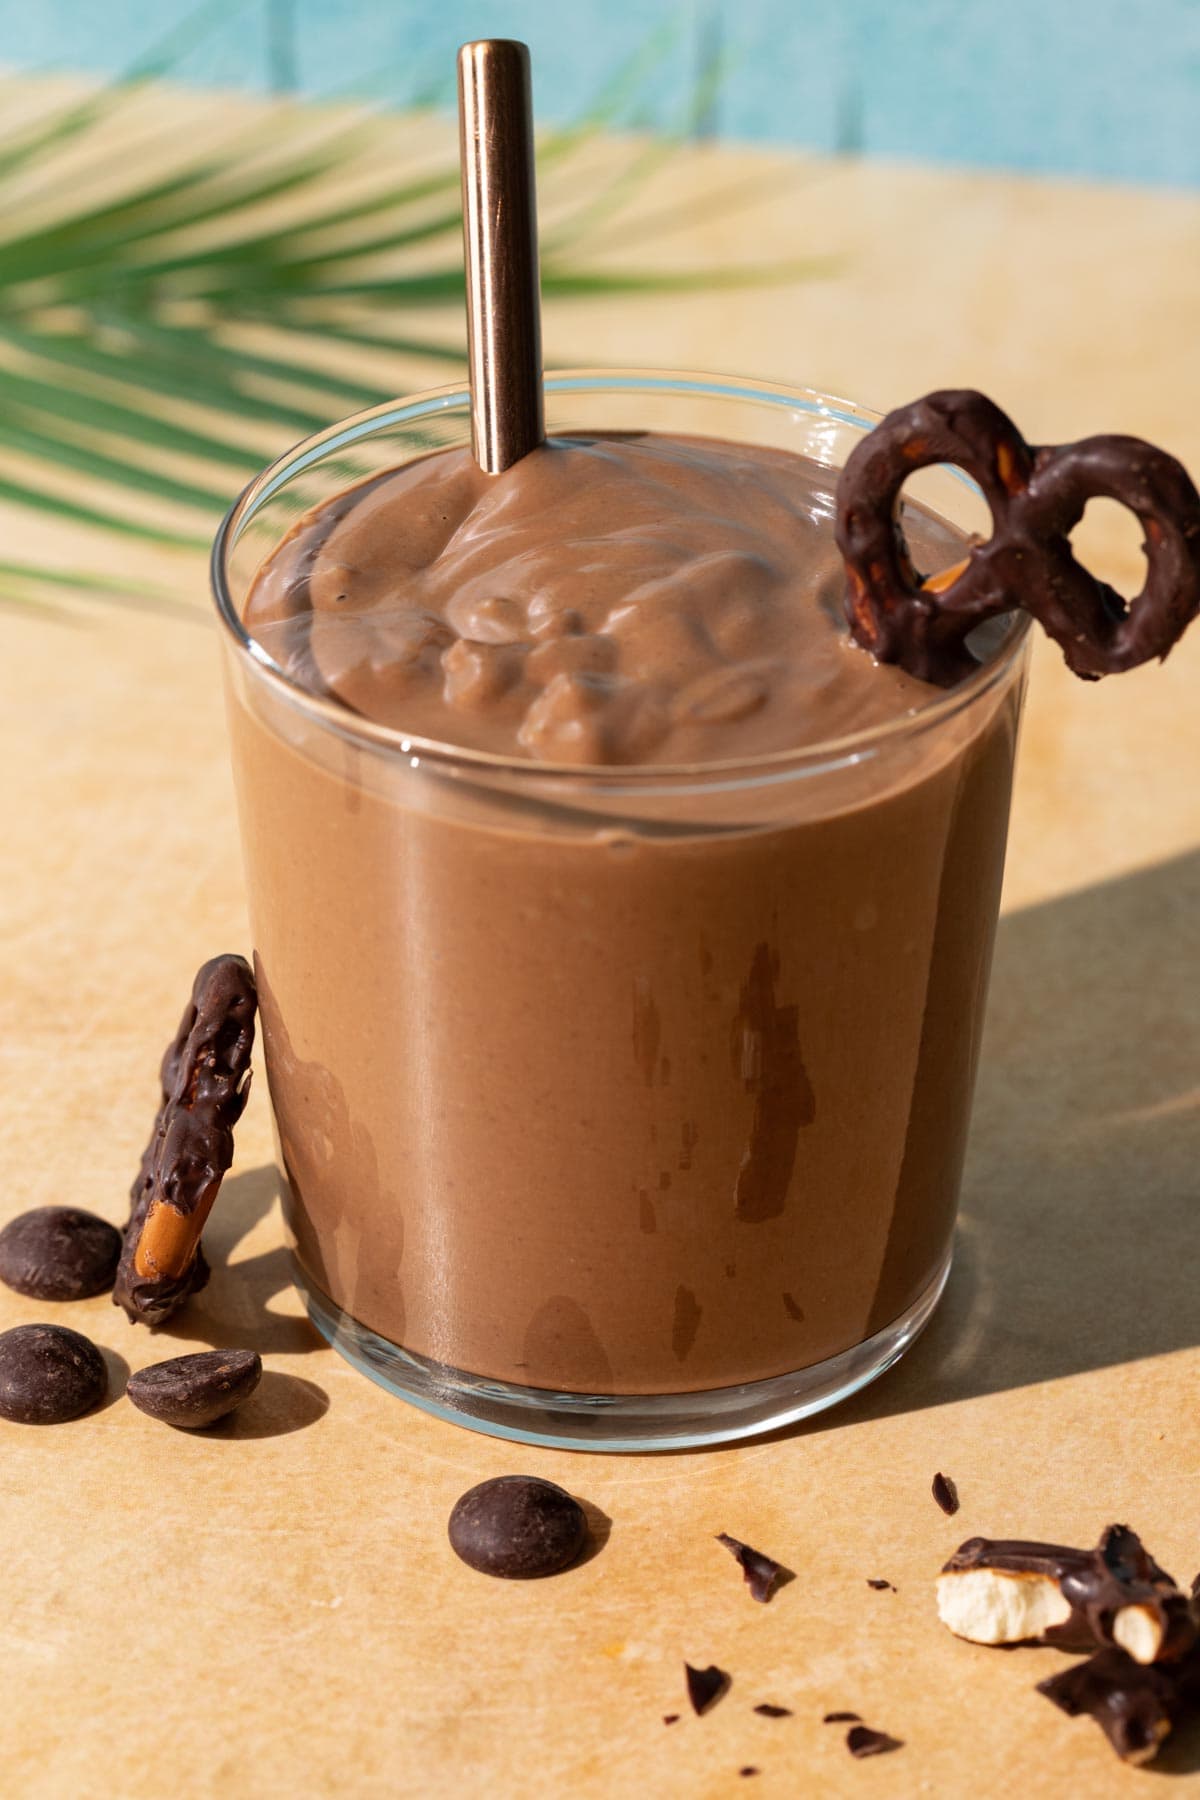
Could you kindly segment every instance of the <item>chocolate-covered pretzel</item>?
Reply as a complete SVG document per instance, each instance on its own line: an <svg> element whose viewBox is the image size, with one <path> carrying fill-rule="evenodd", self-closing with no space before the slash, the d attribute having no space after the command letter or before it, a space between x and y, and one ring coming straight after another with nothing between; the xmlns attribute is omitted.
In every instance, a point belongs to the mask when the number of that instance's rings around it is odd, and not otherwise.
<svg viewBox="0 0 1200 1800"><path fill-rule="evenodd" d="M195 978L190 1004L162 1066L163 1102L132 1193L133 1206L112 1296L133 1322L160 1326L208 1277L199 1238L233 1154L233 1129L246 1105L257 998L253 973L243 957L227 954L204 964Z"/></svg>
<svg viewBox="0 0 1200 1800"><path fill-rule="evenodd" d="M1032 615L1060 646L1072 671L1089 680L1165 656L1200 609L1200 495L1179 461L1138 438L1104 434L1061 446L1030 447L1008 417L980 392L946 389L890 413L852 452L839 479L836 536L848 573L847 616L855 639L881 661L898 663L918 678L948 686L976 666L964 640L981 622L1019 607ZM927 581L913 568L898 510L901 488L912 473L934 464L955 464L978 483L992 511L993 536L972 548L964 563ZM1139 596L1129 602L1077 562L1068 537L1090 498L1111 498L1135 513L1144 528L1148 575Z"/></svg>

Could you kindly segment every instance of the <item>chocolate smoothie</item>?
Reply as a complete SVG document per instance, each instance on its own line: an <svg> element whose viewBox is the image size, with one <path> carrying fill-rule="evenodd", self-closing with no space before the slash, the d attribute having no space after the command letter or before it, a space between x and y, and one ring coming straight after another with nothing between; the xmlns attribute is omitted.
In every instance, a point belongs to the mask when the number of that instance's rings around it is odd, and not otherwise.
<svg viewBox="0 0 1200 1800"><path fill-rule="evenodd" d="M500 476L483 476L464 449L433 453L341 495L305 518L262 567L245 611L246 628L294 684L343 708L344 731L319 722L282 682L235 681L231 714L270 1087L303 1279L352 1319L417 1357L485 1378L567 1393L655 1395L728 1387L809 1368L883 1331L937 1284L950 1248L1003 859L1020 683L970 678L962 704L858 649L842 622L845 580L830 530L837 471L786 451L698 438L595 434L554 439ZM933 572L963 556L963 535L912 507L905 520L917 565ZM407 741L373 746L361 720L389 727ZM804 750L867 732L841 754Z"/></svg>

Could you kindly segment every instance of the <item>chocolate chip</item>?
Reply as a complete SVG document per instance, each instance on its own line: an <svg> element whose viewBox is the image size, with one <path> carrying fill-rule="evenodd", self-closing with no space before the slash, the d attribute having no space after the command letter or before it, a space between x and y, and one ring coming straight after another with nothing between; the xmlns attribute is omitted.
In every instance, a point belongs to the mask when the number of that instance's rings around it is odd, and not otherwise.
<svg viewBox="0 0 1200 1800"><path fill-rule="evenodd" d="M19 1423L46 1424L66 1422L92 1409L106 1393L108 1372L100 1352L86 1337L70 1329L50 1324L29 1324L0 1333L0 1417Z"/></svg>
<svg viewBox="0 0 1200 1800"><path fill-rule="evenodd" d="M479 1572L507 1579L539 1578L562 1570L578 1558L587 1537L587 1520L581 1505L560 1486L538 1478L514 1475L490 1479L469 1490L455 1504L448 1523L449 1542L460 1559Z"/></svg>
<svg viewBox="0 0 1200 1800"><path fill-rule="evenodd" d="M730 1685L730 1676L713 1664L700 1670L685 1662L686 1681L689 1700L696 1714L701 1715L711 1707Z"/></svg>
<svg viewBox="0 0 1200 1800"><path fill-rule="evenodd" d="M741 1567L752 1598L764 1604L770 1599L778 1581L789 1573L778 1562L726 1533L719 1533L716 1539L729 1550Z"/></svg>
<svg viewBox="0 0 1200 1800"><path fill-rule="evenodd" d="M883 1578L867 1578L867 1585L874 1590L879 1591L897 1591L891 1582Z"/></svg>
<svg viewBox="0 0 1200 1800"><path fill-rule="evenodd" d="M0 1230L0 1280L17 1292L40 1300L72 1302L110 1290L112 1286L122 1245L121 1233L111 1224L92 1213L72 1207L44 1206L22 1213Z"/></svg>
<svg viewBox="0 0 1200 1800"><path fill-rule="evenodd" d="M793 1717L791 1709L771 1703L759 1703L752 1709L758 1715L771 1718Z"/></svg>
<svg viewBox="0 0 1200 1800"><path fill-rule="evenodd" d="M860 1723L851 1727L847 1734L846 1743L851 1754L857 1758L861 1758L888 1753L903 1747L902 1741L895 1739L887 1734L868 1727Z"/></svg>
<svg viewBox="0 0 1200 1800"><path fill-rule="evenodd" d="M196 1429L208 1426L233 1411L255 1391L262 1376L262 1363L257 1351L232 1349L190 1354L151 1365L130 1376L127 1388L128 1397L137 1408L149 1416L173 1427Z"/></svg>
<svg viewBox="0 0 1200 1800"><path fill-rule="evenodd" d="M827 1724L834 1723L859 1723L862 1717L853 1711L833 1711L824 1715L823 1722Z"/></svg>
<svg viewBox="0 0 1200 1800"><path fill-rule="evenodd" d="M952 1516L958 1512L960 1503L956 1486L952 1479L939 1471L934 1477L931 1486L932 1494L937 1504L946 1515Z"/></svg>

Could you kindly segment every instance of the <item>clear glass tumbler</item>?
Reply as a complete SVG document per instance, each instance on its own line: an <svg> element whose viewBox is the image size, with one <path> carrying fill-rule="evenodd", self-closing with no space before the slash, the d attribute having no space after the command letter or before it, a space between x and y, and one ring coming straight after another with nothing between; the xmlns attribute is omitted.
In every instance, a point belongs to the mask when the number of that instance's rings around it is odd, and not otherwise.
<svg viewBox="0 0 1200 1800"><path fill-rule="evenodd" d="M829 1407L888 1368L929 1319L947 1276L1001 878L1027 639L1020 620L994 631L978 673L911 714L842 740L751 761L691 767L559 767L407 737L295 685L241 623L256 570L308 510L356 482L434 450L469 443L468 393L447 388L362 414L295 448L249 485L220 529L213 560L267 1069L297 1281L315 1324L347 1359L393 1392L448 1419L521 1441L600 1450L652 1449L733 1440ZM660 373L566 373L546 381L549 431L663 430L793 449L836 470L875 417L818 393L713 377ZM922 500L965 533L980 523L980 496L955 470L926 475Z"/></svg>

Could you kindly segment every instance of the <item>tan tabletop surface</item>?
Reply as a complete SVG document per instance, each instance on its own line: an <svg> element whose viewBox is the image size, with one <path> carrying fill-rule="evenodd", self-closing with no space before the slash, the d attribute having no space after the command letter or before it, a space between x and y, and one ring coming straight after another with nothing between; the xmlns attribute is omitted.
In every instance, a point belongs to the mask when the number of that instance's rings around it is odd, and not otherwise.
<svg viewBox="0 0 1200 1800"><path fill-rule="evenodd" d="M1073 681L1050 651L1035 664L956 1269L936 1323L902 1366L850 1405L773 1440L713 1453L611 1458L526 1450L440 1423L387 1397L320 1344L288 1286L261 1085L208 1238L216 1273L172 1333L136 1331L103 1299L55 1309L0 1290L0 1326L58 1317L107 1347L113 1395L97 1414L57 1430L0 1426L0 1792L35 1797L521 1795L1119 1795L1156 1778L1122 1769L1090 1721L1068 1722L1031 1690L1063 1660L1056 1651L990 1652L955 1641L935 1622L931 1579L948 1551L973 1532L1091 1541L1106 1521L1128 1519L1181 1579L1200 1568L1200 1307L1195 1270L1200 1064L1199 630L1168 664L1097 688ZM807 254L831 259L821 278L787 286L558 306L546 321L551 358L732 369L822 385L886 407L935 385L971 382L995 393L1036 441L1117 428L1150 434L1200 468L1195 321L1200 317L1200 199L707 150L677 160L639 199L641 231L612 252L664 264ZM171 580L173 610L69 603L62 617L0 613L4 805L1 1214L70 1200L119 1220L153 1107L155 1067L200 960L248 945L216 667L200 559L123 549L10 513L5 552ZM612 1520L601 1552L558 1580L525 1586L488 1582L453 1559L443 1529L454 1498L477 1479L522 1468L564 1482ZM170 1433L121 1397L125 1369L212 1343L260 1347L269 1373L243 1416L208 1435ZM797 1574L768 1607L755 1606L713 1534L725 1529L772 1553ZM856 1764L823 1712L848 1707L905 1741L896 1754ZM731 1671L731 1692L702 1720L684 1705L683 1659ZM1102 520L1091 535L1100 566L1119 580L1137 576L1131 534ZM1195 1736L1158 1764L1200 1793ZM963 1510L944 1519L929 1495L935 1469L957 1479ZM754 1715L760 1700L794 1709L777 1722Z"/></svg>

